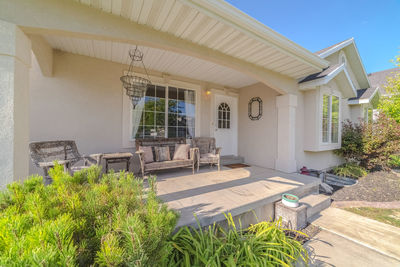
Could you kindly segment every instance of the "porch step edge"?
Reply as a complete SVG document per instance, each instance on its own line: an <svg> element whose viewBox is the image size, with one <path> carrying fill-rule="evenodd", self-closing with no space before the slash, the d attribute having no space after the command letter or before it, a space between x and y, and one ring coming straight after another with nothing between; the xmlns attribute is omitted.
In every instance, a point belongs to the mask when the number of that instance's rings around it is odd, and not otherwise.
<svg viewBox="0 0 400 267"><path fill-rule="evenodd" d="M307 208L307 219L311 218L315 215L328 208L331 204L331 197L326 195L320 194L311 194L304 197L299 200L300 205L303 204L308 207Z"/></svg>

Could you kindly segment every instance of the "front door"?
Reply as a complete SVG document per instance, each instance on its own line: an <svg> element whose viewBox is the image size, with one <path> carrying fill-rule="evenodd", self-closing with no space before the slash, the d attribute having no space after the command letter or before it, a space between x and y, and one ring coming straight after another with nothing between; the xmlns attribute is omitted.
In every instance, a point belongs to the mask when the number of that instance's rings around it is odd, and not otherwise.
<svg viewBox="0 0 400 267"><path fill-rule="evenodd" d="M214 117L213 124L214 136L216 140L216 147L222 147L221 155L237 155L238 124L237 113L238 106L238 101L237 97L215 94L214 99L213 111Z"/></svg>

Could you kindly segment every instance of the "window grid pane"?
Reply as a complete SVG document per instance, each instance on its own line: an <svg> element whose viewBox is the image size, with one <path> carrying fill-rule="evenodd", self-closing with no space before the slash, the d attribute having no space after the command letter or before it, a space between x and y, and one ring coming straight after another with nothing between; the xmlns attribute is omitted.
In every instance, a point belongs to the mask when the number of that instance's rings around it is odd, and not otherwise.
<svg viewBox="0 0 400 267"><path fill-rule="evenodd" d="M218 128L223 129L229 129L230 127L230 109L229 105L225 103L221 103L218 107Z"/></svg>
<svg viewBox="0 0 400 267"><path fill-rule="evenodd" d="M143 108L143 112L135 138L142 138L167 137L171 138L176 137L180 137L193 138L195 131L195 91L181 88L169 87L155 85L151 85L146 92L145 100L145 104Z"/></svg>

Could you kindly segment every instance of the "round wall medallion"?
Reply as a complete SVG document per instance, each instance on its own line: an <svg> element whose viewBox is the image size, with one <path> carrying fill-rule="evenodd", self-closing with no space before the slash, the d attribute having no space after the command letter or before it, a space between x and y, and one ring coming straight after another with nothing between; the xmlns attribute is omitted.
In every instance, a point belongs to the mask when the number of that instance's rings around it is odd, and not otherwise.
<svg viewBox="0 0 400 267"><path fill-rule="evenodd" d="M250 99L248 106L248 115L251 120L259 120L262 116L262 102L261 98L257 97L252 97L254 98Z"/></svg>

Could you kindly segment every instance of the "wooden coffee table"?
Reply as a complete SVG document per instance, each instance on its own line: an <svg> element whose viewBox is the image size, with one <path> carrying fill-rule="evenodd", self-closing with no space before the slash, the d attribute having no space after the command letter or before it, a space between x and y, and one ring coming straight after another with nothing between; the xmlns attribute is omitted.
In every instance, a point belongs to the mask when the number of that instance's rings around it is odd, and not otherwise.
<svg viewBox="0 0 400 267"><path fill-rule="evenodd" d="M109 153L103 154L103 157L102 157L105 161L106 169L106 173L108 173L109 165L109 164L118 163L126 163L126 171L129 171L130 161L133 155L132 153L126 152L119 152L117 153Z"/></svg>

